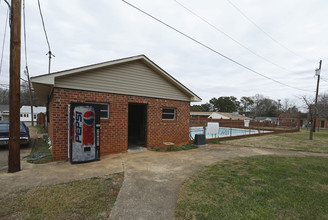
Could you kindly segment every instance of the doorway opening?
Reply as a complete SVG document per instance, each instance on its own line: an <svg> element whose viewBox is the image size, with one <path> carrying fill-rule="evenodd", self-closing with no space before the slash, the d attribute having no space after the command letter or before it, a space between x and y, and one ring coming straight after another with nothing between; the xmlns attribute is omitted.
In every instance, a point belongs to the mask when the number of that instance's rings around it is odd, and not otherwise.
<svg viewBox="0 0 328 220"><path fill-rule="evenodd" d="M141 147L146 147L147 127L147 104L131 103L129 103L128 110L128 147L129 149Z"/></svg>
<svg viewBox="0 0 328 220"><path fill-rule="evenodd" d="M325 126L325 121L323 120L321 120L321 128L324 128Z"/></svg>

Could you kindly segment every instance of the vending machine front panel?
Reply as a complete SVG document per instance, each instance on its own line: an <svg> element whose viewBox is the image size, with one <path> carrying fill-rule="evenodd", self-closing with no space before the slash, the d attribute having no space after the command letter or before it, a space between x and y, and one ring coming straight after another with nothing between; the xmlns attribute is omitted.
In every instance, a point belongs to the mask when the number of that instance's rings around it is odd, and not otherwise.
<svg viewBox="0 0 328 220"><path fill-rule="evenodd" d="M70 157L71 163L92 161L100 159L100 121L99 112L97 104L71 103L70 108Z"/></svg>

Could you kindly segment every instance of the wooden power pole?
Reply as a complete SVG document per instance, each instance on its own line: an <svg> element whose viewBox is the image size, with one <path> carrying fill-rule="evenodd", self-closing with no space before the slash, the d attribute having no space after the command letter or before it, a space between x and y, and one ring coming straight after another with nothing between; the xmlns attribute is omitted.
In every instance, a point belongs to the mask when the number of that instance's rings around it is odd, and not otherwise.
<svg viewBox="0 0 328 220"><path fill-rule="evenodd" d="M317 107L318 101L319 86L320 80L320 75L322 63L322 60L320 60L319 65L319 69L316 69L316 74L318 78L317 79L316 95L315 100L314 113L313 130L313 132L315 132L316 126L316 122L318 114L318 105Z"/></svg>
<svg viewBox="0 0 328 220"><path fill-rule="evenodd" d="M20 171L20 107L20 67L21 45L21 0L11 0L11 23L10 46L10 84L9 99L10 97L9 106L9 144L8 167L8 172L11 173Z"/></svg>

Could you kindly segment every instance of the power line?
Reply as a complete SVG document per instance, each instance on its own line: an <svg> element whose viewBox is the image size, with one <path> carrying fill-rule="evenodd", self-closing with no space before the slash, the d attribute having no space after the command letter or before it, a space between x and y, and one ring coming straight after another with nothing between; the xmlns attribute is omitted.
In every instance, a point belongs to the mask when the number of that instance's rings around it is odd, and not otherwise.
<svg viewBox="0 0 328 220"><path fill-rule="evenodd" d="M38 6L40 14L41 20L42 20L42 24L46 39L48 47L48 51L49 50L47 54L45 55L48 55L49 59L49 65L48 72L50 75L50 71L51 59L53 57L55 57L51 51L51 49L48 37L46 30L43 16L40 4L40 1L38 0Z"/></svg>
<svg viewBox="0 0 328 220"><path fill-rule="evenodd" d="M162 24L177 32L182 35L200 45L213 52L230 61L254 73L265 78L277 83L285 86L288 87L302 91L313 92L315 92L311 90L307 90L298 88L279 81L269 77L254 70L225 55L212 48L190 36L175 28L157 18L139 8L128 2L124 0L122 0L123 2L139 11L153 19Z"/></svg>
<svg viewBox="0 0 328 220"><path fill-rule="evenodd" d="M242 15L250 22L259 30L263 33L269 38L277 44L283 48L296 56L297 56L310 62L313 62L308 59L304 57L301 56L290 49L275 39L265 31L251 19L240 9L234 4L229 0L225 0L231 5Z"/></svg>
<svg viewBox="0 0 328 220"><path fill-rule="evenodd" d="M3 36L2 50L0 64L0 76L1 74L3 60L3 56L4 52L5 44L6 35L7 25L9 14L9 9L7 9L7 14L5 23L4 38Z"/></svg>
<svg viewBox="0 0 328 220"><path fill-rule="evenodd" d="M39 11L41 18L43 29L45 34L46 40L48 46L48 50L51 51L50 45L48 37L46 30L43 16L42 11L40 4L40 1L38 0L38 5Z"/></svg>
<svg viewBox="0 0 328 220"><path fill-rule="evenodd" d="M188 8L184 5L178 1L176 0L174 0L174 1L192 14L200 19L212 27L217 31L224 35L236 43L240 46L247 50L254 55L277 67L286 71L291 72L293 72L271 61L263 56L262 56L244 45L226 33L222 30L220 29L216 26L211 23L199 15L195 13L195 12Z"/></svg>

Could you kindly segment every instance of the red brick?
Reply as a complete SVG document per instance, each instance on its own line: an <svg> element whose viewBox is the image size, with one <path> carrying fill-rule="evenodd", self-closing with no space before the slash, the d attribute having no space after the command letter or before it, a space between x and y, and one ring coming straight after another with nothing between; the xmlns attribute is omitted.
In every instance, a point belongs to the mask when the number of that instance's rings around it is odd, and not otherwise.
<svg viewBox="0 0 328 220"><path fill-rule="evenodd" d="M50 121L48 125L48 130L52 143L54 160L63 160L67 159L68 142L67 107L70 102L98 102L110 104L110 112L109 119L101 119L101 144L100 148L101 154L108 154L113 153L126 152L128 148L128 103L143 103L148 105L147 110L147 147L160 146L164 142L172 142L178 145L187 143L189 139L189 131L190 103L186 101L180 101L134 96L75 90L56 88L53 91L52 97L49 103L49 109ZM177 111L176 120L172 121L162 120L162 107L174 107Z"/></svg>

